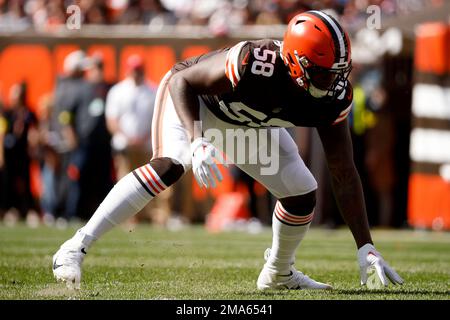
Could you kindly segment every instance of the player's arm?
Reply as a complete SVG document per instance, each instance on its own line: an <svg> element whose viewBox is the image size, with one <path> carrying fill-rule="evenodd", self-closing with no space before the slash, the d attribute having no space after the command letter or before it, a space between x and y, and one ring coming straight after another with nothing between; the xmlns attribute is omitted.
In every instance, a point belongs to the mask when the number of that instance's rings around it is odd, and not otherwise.
<svg viewBox="0 0 450 320"><path fill-rule="evenodd" d="M345 221L349 227L355 239L358 249L368 243L373 244L370 234L362 186L359 175L354 164L352 143L347 119L336 125L326 126L317 128L325 153L328 166L332 179L332 186L341 213Z"/></svg>
<svg viewBox="0 0 450 320"><path fill-rule="evenodd" d="M187 130L191 140L192 168L196 179L200 187L216 187L215 179L222 182L222 176L214 160L224 163L221 156L203 135L199 115L199 101L198 96L204 94L213 95L217 95L233 91L233 86L226 74L225 68L230 58L230 54L226 52L219 52L187 68L176 73L171 78L169 82L169 90L177 113L183 126Z"/></svg>
<svg viewBox="0 0 450 320"><path fill-rule="evenodd" d="M227 56L227 52L220 52L205 59L190 67L180 71L171 77L169 84L170 93L177 113L183 125L188 130L192 142L201 135L201 128L197 127L194 131L194 122L199 120L199 104L198 95L206 94L213 95L218 95L232 91L232 85L225 72L225 68Z"/></svg>
<svg viewBox="0 0 450 320"><path fill-rule="evenodd" d="M388 279L394 284L402 284L403 280L384 260L380 253L374 247L370 233L361 181L353 160L353 152L348 120L344 120L335 125L319 127L317 128L325 151L327 163L332 177L332 185L340 212L352 233L358 248L357 258L360 268L361 284L366 284L368 277L368 271L370 267L374 267L383 285L388 285Z"/></svg>

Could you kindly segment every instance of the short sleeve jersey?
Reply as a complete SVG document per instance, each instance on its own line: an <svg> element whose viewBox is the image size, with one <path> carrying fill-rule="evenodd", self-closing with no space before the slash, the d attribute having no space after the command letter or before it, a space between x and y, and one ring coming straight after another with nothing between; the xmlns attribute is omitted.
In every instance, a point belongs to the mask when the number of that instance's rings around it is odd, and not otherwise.
<svg viewBox="0 0 450 320"><path fill-rule="evenodd" d="M210 111L220 119L229 123L251 127L291 127L296 126L313 127L336 124L342 121L347 117L351 110L353 95L352 86L348 81L335 100L314 98L307 92L296 84L290 76L281 56L281 42L269 39L253 41L243 41L230 48L224 49L228 52L224 67L225 73L233 88L232 92L220 95L205 95L201 96ZM188 67L215 53L215 51L204 56L192 58L173 67L172 72Z"/></svg>

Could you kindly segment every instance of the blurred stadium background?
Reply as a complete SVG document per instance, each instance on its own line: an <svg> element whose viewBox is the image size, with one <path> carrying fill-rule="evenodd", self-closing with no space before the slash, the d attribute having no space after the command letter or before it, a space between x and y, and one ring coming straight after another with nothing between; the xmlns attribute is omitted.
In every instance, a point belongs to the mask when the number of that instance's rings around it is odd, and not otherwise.
<svg viewBox="0 0 450 320"><path fill-rule="evenodd" d="M12 225L21 220L33 227L43 224L64 228L72 221L87 220L120 175L121 160L136 163L131 149L112 143L105 115L106 101L109 88L128 76L138 64L143 71L149 90L153 92L164 75L176 61L248 39L265 38L282 38L286 22L295 14L311 9L325 10L339 19L351 35L354 67L351 78L355 91L351 122L356 164L363 181L370 224L374 226L442 230L450 228L450 1L437 0L98 0L65 1L61 0L0 0L0 215L5 225ZM219 188L207 192L199 189L190 173L137 216L133 222L147 222L176 229L188 224L203 223L213 232L230 229L256 231L270 223L274 201L265 189L232 167ZM320 144L315 130L298 128L291 131L297 142L303 158L319 182L318 202L314 224L333 228L343 224L335 205ZM81 66L85 72L74 87L63 85L74 69ZM67 106L67 98L76 95L84 96L76 105ZM139 148L150 158L148 138ZM71 54L81 49L90 59Z"/></svg>

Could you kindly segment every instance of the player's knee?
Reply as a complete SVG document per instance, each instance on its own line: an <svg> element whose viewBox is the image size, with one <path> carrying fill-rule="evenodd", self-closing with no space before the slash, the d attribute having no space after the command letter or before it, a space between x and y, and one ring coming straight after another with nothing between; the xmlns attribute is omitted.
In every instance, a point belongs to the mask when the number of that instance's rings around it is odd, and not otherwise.
<svg viewBox="0 0 450 320"><path fill-rule="evenodd" d="M316 193L317 192L313 191L306 194L287 197L279 199L283 207L289 212L297 212L300 214L308 214L313 211L316 204Z"/></svg>
<svg viewBox="0 0 450 320"><path fill-rule="evenodd" d="M183 166L172 159L167 157L161 157L159 158L154 158L150 160L150 164L155 171L166 186L170 186L180 179L183 175L185 171Z"/></svg>

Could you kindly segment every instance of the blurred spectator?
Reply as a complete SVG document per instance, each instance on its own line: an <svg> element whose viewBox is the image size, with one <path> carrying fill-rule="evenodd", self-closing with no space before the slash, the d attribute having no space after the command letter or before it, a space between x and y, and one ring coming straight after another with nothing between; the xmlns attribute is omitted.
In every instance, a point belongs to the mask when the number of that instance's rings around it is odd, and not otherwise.
<svg viewBox="0 0 450 320"><path fill-rule="evenodd" d="M31 25L29 16L27 16L24 7L25 0L9 0L11 1L0 0L0 30L9 31L22 31L26 29Z"/></svg>
<svg viewBox="0 0 450 320"><path fill-rule="evenodd" d="M120 16L119 21L120 24L132 24L134 25L143 23L143 15L144 13L142 9L140 4L141 0L130 0L127 7L124 11L122 15Z"/></svg>
<svg viewBox="0 0 450 320"><path fill-rule="evenodd" d="M134 169L146 164L151 159L151 124L156 93L145 81L144 74L144 63L141 57L137 55L132 55L126 60L127 68L127 77L112 87L108 94L106 104L106 116L108 128L112 135L112 144L115 155L114 160L118 180ZM143 209L142 217L149 218L150 214L148 206Z"/></svg>
<svg viewBox="0 0 450 320"><path fill-rule="evenodd" d="M167 10L160 0L133 0L129 1L129 5L119 20L121 24L141 24L148 25L153 28L160 28L166 25L172 25L176 24L177 20L175 16L171 11Z"/></svg>
<svg viewBox="0 0 450 320"><path fill-rule="evenodd" d="M43 188L40 200L41 209L43 214L43 223L48 226L53 225L55 218L58 202L57 198L56 177L61 165L57 150L55 148L58 139L55 132L52 131L51 122L53 111L53 96L47 95L40 100L38 112L39 118L38 126L39 138L39 144L40 150L39 154L41 162L41 177Z"/></svg>
<svg viewBox="0 0 450 320"><path fill-rule="evenodd" d="M173 25L177 23L177 20L175 16L171 11L167 10L165 6L161 2L161 0L141 0L141 7L143 11L143 23L153 28L158 27L162 27L166 25Z"/></svg>
<svg viewBox="0 0 450 320"><path fill-rule="evenodd" d="M23 219L28 216L37 216L36 207L30 188L30 167L32 150L29 141L32 132L36 130L36 120L35 116L28 108L26 102L26 97L27 89L25 83L21 83L11 87L10 94L10 108L4 110L1 116L1 126L2 145L0 146L2 150L2 155L0 161L0 165L3 169L3 183L2 192L5 196L5 219L13 223L19 219Z"/></svg>
<svg viewBox="0 0 450 320"><path fill-rule="evenodd" d="M7 122L3 115L4 112L2 100L0 98L0 217L3 217L4 211L6 207L6 200L5 193L6 187L4 184L4 150L3 146L4 142L4 138L7 128Z"/></svg>
<svg viewBox="0 0 450 320"><path fill-rule="evenodd" d="M396 0L326 0L322 1L308 0L98 0L0 0L0 30L11 31L21 31L31 27L41 31L52 31L65 23L67 17L66 10L69 5L78 5L81 13L81 20L83 24L112 24L147 25L153 28L159 28L169 25L200 25L209 26L213 34L220 35L226 34L230 28L235 28L243 25L262 24L285 24L296 14L310 9L322 10L326 9L339 15L343 26L351 32L364 23L368 16L367 9L370 5L377 5L381 10L383 16L407 15L418 13L427 8L441 6L445 0L416 0L412 1Z"/></svg>
<svg viewBox="0 0 450 320"><path fill-rule="evenodd" d="M82 51L77 51L68 55L64 63L65 77L59 80L55 93L55 107L50 96L41 101L39 109L40 113L39 129L40 133L42 165L41 175L44 186L41 201L45 224L52 224L56 215L58 224L63 227L68 220L75 218L88 218L112 187L112 161L110 141L111 137L106 127L105 112L105 102L107 93L111 85L103 81L103 62L101 56L97 55L88 59ZM86 80L83 78L86 71Z"/></svg>
<svg viewBox="0 0 450 320"><path fill-rule="evenodd" d="M119 20L124 13L127 9L129 2L128 0L106 0L105 3L106 9L107 7L107 12L108 22L113 24L118 23Z"/></svg>
<svg viewBox="0 0 450 320"><path fill-rule="evenodd" d="M245 25L252 24L254 19L249 7L247 1L233 1L232 3L228 2L221 2L219 6L214 11L209 18L208 25L211 32L216 36L220 36L228 34L231 29L236 29L241 27Z"/></svg>
<svg viewBox="0 0 450 320"><path fill-rule="evenodd" d="M27 0L24 8L31 20L35 29L39 31L52 31L54 28L64 24L66 20L66 8L64 0Z"/></svg>
<svg viewBox="0 0 450 320"><path fill-rule="evenodd" d="M107 7L105 1L85 0L76 1L80 8L83 19L82 23L91 24L103 24L107 23Z"/></svg>
<svg viewBox="0 0 450 320"><path fill-rule="evenodd" d="M283 23L278 13L278 8L279 8L277 3L273 1L267 1L262 4L261 5L261 10L257 13L255 21L256 24L264 25L279 24Z"/></svg>
<svg viewBox="0 0 450 320"><path fill-rule="evenodd" d="M392 226L394 219L394 190L396 179L394 160L395 144L395 128L394 119L391 114L386 103L386 92L382 86L378 86L369 92L366 102L368 106L374 113L377 120L373 128L368 131L366 145L367 150L366 155L366 165L368 172L368 181L374 190L377 211L376 216L378 219L377 223L382 226Z"/></svg>
<svg viewBox="0 0 450 320"><path fill-rule="evenodd" d="M77 217L85 219L89 218L113 186L111 136L107 128L105 115L106 99L107 95L112 85L104 81L104 70L103 59L100 54L95 54L88 62L86 77L88 84L85 94L87 103L84 107L85 109L80 111L83 115L82 120L85 124L83 130L79 132L80 141L79 147L82 151L84 159L80 169L80 183L81 187L80 204Z"/></svg>
<svg viewBox="0 0 450 320"><path fill-rule="evenodd" d="M90 86L88 82L83 79L84 72L88 65L88 61L83 51L75 51L68 55L64 61L64 67L65 77L58 80L55 92L55 104L54 111L52 115L52 130L55 130L58 135L54 146L58 153L61 160L60 170L56 175L56 188L58 192L57 198L59 202L57 207L58 215L62 215L64 220L60 219L62 225L66 221L76 217L79 210L81 192L80 185L80 175L86 160L86 151L85 144L89 136L92 124L89 120Z"/></svg>

